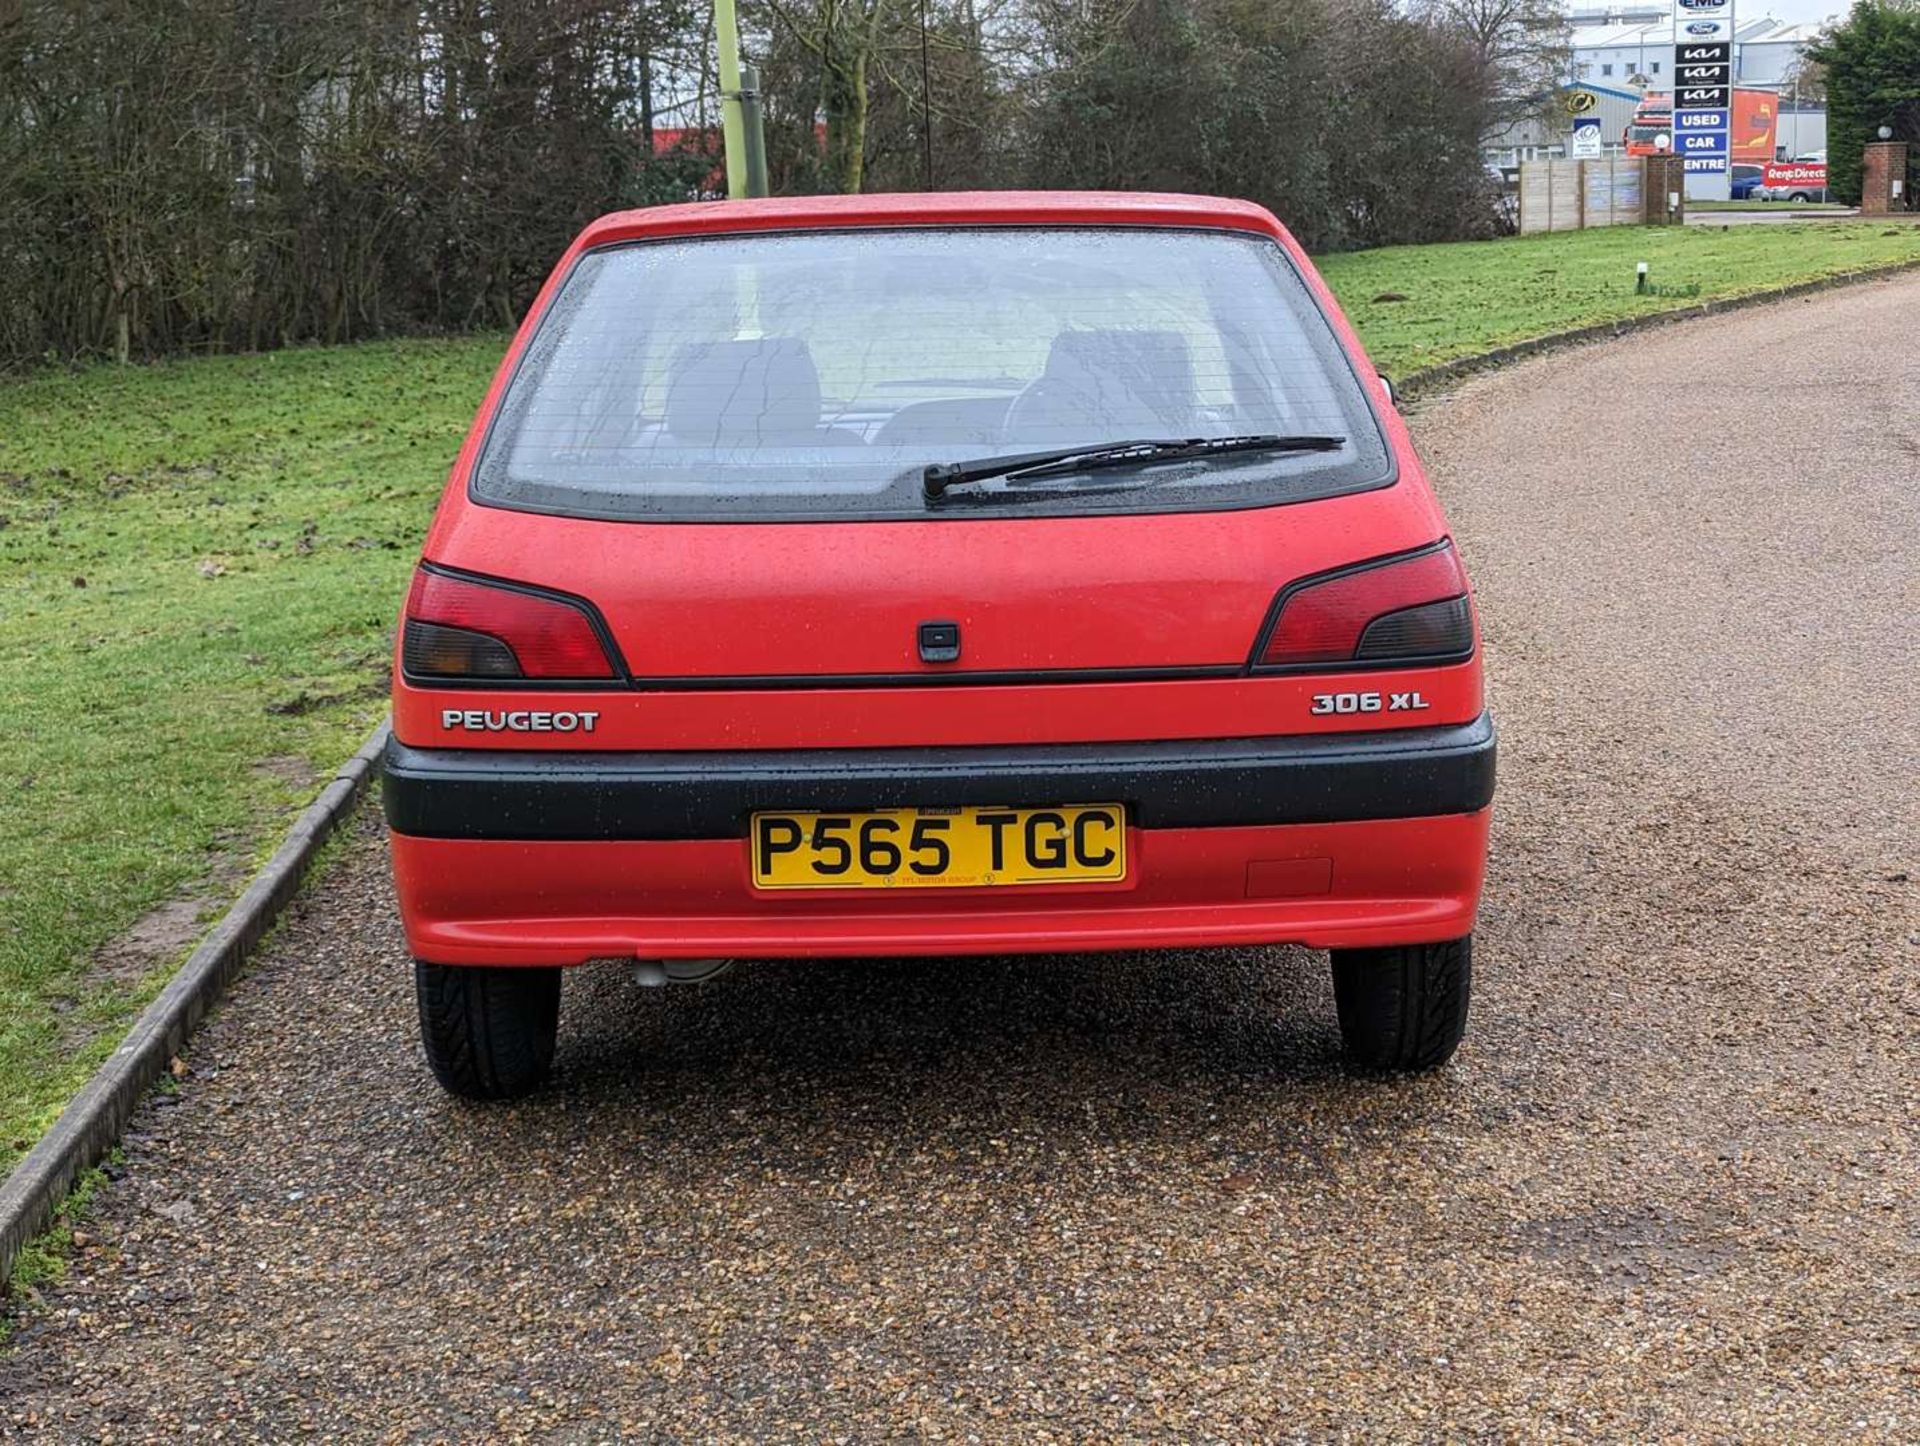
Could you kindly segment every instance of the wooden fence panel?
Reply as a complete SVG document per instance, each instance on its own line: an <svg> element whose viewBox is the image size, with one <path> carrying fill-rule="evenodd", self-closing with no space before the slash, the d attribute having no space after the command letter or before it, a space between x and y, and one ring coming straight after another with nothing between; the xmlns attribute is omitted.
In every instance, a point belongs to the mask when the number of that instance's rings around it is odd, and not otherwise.
<svg viewBox="0 0 1920 1446"><path fill-rule="evenodd" d="M1612 154L1593 160L1554 159L1522 163L1520 183L1520 229L1523 234L1577 230L1595 226L1638 224L1644 220L1644 165L1641 159Z"/></svg>

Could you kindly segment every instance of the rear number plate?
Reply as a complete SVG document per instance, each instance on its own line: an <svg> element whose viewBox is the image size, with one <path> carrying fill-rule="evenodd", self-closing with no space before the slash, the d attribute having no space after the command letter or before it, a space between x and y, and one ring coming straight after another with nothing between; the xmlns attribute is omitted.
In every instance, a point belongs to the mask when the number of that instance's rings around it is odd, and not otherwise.
<svg viewBox="0 0 1920 1446"><path fill-rule="evenodd" d="M751 850L754 885L764 889L950 887L1117 881L1126 878L1124 809L1120 805L1098 804L1039 809L990 808L906 809L857 813L759 813L752 817Z"/></svg>

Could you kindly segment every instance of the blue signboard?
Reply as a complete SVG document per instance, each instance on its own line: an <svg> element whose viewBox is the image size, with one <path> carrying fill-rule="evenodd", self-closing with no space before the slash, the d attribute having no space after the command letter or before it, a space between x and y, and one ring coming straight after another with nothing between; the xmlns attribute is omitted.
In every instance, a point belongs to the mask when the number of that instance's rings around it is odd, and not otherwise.
<svg viewBox="0 0 1920 1446"><path fill-rule="evenodd" d="M1686 111L1677 112L1674 117L1676 129L1683 134L1692 131L1725 131L1729 128L1730 112L1723 109Z"/></svg>
<svg viewBox="0 0 1920 1446"><path fill-rule="evenodd" d="M1716 132L1681 135L1680 153L1685 156L1727 156L1729 149L1729 135L1724 129Z"/></svg>

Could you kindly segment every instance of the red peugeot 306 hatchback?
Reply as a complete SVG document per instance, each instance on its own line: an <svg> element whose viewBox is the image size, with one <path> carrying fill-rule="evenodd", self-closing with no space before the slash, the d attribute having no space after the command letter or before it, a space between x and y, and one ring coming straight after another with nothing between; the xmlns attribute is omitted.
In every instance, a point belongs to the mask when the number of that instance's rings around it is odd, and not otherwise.
<svg viewBox="0 0 1920 1446"><path fill-rule="evenodd" d="M666 977L740 957L985 954L1287 943L1331 950L1340 1024L1351 1056L1371 1068L1425 1069L1448 1059L1463 1033L1495 767L1472 601L1458 554L1390 396L1306 255L1263 208L1186 196L1014 193L815 198L669 207L611 215L590 225L561 260L510 348L452 472L404 608L384 796L428 1059L447 1088L479 1098L522 1093L551 1066L564 969L611 959Z"/></svg>

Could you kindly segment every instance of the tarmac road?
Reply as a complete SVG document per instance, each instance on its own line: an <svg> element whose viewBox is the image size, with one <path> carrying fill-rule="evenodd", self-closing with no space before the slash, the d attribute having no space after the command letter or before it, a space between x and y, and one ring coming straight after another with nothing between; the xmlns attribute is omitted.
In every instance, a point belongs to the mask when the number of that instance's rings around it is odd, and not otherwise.
<svg viewBox="0 0 1920 1446"><path fill-rule="evenodd" d="M1859 209L1850 207L1821 210L1781 207L1777 210L1729 211L1693 209L1686 212L1685 225L1705 227L1743 225L1802 224L1812 222L1851 222L1860 220Z"/></svg>
<svg viewBox="0 0 1920 1446"><path fill-rule="evenodd" d="M1023 961L758 965L697 989L643 993L611 975L574 980L565 1012L562 1079L531 1103L482 1111L443 1099L417 1058L405 961L371 819L194 1046L179 1095L148 1104L73 1272L0 1359L0 1432L39 1439L983 1439L1920 1439L1920 645L1920 276L1685 325L1512 368L1426 407L1416 426L1479 584L1504 755L1472 1032L1450 1070L1416 1082L1342 1075L1323 959L1294 950Z"/></svg>

